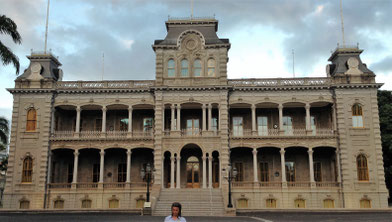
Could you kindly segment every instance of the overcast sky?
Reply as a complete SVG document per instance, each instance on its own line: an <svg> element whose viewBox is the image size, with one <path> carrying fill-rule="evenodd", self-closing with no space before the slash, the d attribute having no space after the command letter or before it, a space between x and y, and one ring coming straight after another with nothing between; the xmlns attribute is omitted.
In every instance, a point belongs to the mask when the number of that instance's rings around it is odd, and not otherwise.
<svg viewBox="0 0 392 222"><path fill-rule="evenodd" d="M215 16L219 22L218 37L229 38L231 43L229 54L228 73L229 78L263 78L292 77L292 49L295 53L295 77L326 77L325 68L331 53L342 40L339 0L194 0L194 16L207 17ZM155 39L164 39L166 32L164 21L169 17L188 17L191 12L191 0L50 0L48 46L63 64L64 80L100 80L102 73L102 54L105 53L105 80L154 79L154 53L151 47ZM382 89L392 90L392 45L392 26L389 15L392 11L392 0L343 0L343 7L346 44L358 44L364 51L361 58L376 75L377 82L385 83ZM22 45L15 45L8 36L0 35L1 41L13 50L20 59L22 73L28 66L29 62L26 57L31 50L42 51L44 47L45 23L47 0L0 0L0 13L14 20L23 39ZM0 64L0 115L11 119L12 97L5 89L14 87L15 71L11 65L5 67Z"/></svg>

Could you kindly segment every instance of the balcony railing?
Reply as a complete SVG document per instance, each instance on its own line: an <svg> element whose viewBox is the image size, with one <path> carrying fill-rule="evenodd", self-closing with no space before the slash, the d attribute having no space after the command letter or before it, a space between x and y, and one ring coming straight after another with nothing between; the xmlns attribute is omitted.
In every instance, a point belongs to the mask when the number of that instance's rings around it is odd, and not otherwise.
<svg viewBox="0 0 392 222"><path fill-rule="evenodd" d="M305 187L310 187L311 185L311 183L309 182L303 181L305 182L287 182L287 187L295 188L302 187L300 188Z"/></svg>
<svg viewBox="0 0 392 222"><path fill-rule="evenodd" d="M77 189L98 189L100 185L99 183L94 183L90 182L86 183L82 182L74 184L70 183L52 183L48 184L50 189L71 189L73 186ZM147 186L146 182L133 182L129 183L123 182L107 182L102 184L101 188L106 189L123 189L127 187L134 188L136 189L141 188L145 189ZM151 185L153 184L152 182Z"/></svg>
<svg viewBox="0 0 392 222"><path fill-rule="evenodd" d="M282 182L263 182L243 181L234 181L233 183L232 181L233 188L242 188L247 189L260 187L261 188L282 188ZM301 182L287 182L287 187L290 188L310 188L311 186L311 182L303 181L299 181ZM323 188L335 188L339 187L339 183L337 182L316 182L316 187Z"/></svg>
<svg viewBox="0 0 392 222"><path fill-rule="evenodd" d="M98 183L77 183L76 186L77 189L94 189L98 188Z"/></svg>
<svg viewBox="0 0 392 222"><path fill-rule="evenodd" d="M277 129L268 129L264 131L259 131L251 132L253 131L249 129L237 130L235 131L231 130L229 134L233 137L265 137L286 136L331 136L335 135L335 134L334 130L325 128L326 129L322 128L314 130L308 132L305 128L297 128L293 129L286 129L281 132Z"/></svg>
<svg viewBox="0 0 392 222"><path fill-rule="evenodd" d="M151 80L142 80L138 81L61 81L56 83L56 88L59 89L117 89L138 88L148 88L152 86L154 86L155 81Z"/></svg>
<svg viewBox="0 0 392 222"><path fill-rule="evenodd" d="M70 189L72 185L71 183L50 183L49 186L49 188L54 189Z"/></svg>
<svg viewBox="0 0 392 222"><path fill-rule="evenodd" d="M267 79L269 78L263 79L234 79L228 80L228 84L234 86L261 86L268 87L289 86L313 86L328 85L332 82L331 78L325 77L321 77L319 78L281 78Z"/></svg>
<svg viewBox="0 0 392 222"><path fill-rule="evenodd" d="M149 131L135 131L131 132L123 131L109 131L105 132L97 131L81 131L79 134L73 131L55 131L52 136L52 139L95 139L102 138L115 139L136 138L152 138L153 136L153 130Z"/></svg>
<svg viewBox="0 0 392 222"><path fill-rule="evenodd" d="M109 183L103 183L103 188L106 189L104 188L111 189L121 189L126 187L126 183L124 182L113 182Z"/></svg>
<svg viewBox="0 0 392 222"><path fill-rule="evenodd" d="M182 129L181 132L181 136L191 136L189 137L196 136L201 136L202 134L202 130L197 128L193 129Z"/></svg>
<svg viewBox="0 0 392 222"><path fill-rule="evenodd" d="M319 187L339 187L340 185L340 183L338 182L316 182L316 186Z"/></svg>

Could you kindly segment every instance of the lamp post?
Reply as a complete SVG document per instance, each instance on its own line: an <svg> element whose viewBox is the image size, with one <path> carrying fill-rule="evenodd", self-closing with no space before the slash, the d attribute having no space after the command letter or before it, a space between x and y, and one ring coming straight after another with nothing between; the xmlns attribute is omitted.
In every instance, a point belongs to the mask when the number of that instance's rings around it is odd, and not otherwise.
<svg viewBox="0 0 392 222"><path fill-rule="evenodd" d="M227 207L229 208L233 208L231 194L231 183L233 179L237 176L237 172L238 173L236 168L231 166L231 164L229 164L227 168L228 175L227 178L229 185L228 199L228 203Z"/></svg>
<svg viewBox="0 0 392 222"><path fill-rule="evenodd" d="M152 168L149 162L148 164L147 162L146 169L142 168L140 174L142 179L146 179L147 183L147 187L146 202L150 202L150 194L149 190L151 179L152 179L154 170Z"/></svg>

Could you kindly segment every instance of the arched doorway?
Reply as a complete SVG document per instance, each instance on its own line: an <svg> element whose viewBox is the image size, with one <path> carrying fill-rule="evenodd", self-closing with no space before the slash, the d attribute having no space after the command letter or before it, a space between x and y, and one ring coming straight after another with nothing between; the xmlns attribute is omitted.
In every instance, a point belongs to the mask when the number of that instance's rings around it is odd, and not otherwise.
<svg viewBox="0 0 392 222"><path fill-rule="evenodd" d="M198 158L195 156L190 156L187 160L186 164L187 184L186 188L200 188L200 166Z"/></svg>

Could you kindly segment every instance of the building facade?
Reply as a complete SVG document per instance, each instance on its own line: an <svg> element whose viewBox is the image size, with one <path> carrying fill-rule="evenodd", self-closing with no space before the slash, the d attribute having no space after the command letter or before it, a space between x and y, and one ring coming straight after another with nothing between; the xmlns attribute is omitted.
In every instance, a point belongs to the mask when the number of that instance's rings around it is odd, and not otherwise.
<svg viewBox="0 0 392 222"><path fill-rule="evenodd" d="M150 165L154 170L151 186L151 200L153 208L159 204L161 193L171 189L183 192L194 190L219 190L225 207L228 202L228 171L236 170L231 187L234 209L295 208L386 208L388 195L385 184L377 102L377 89L382 85L375 82L375 75L360 59L361 50L356 47L337 48L330 57L326 77L310 78L227 79L227 67L230 42L217 36L218 21L214 19L170 19L166 22L167 36L162 40L156 40L152 47L156 55L156 80L134 81L62 81L61 63L51 54L33 53L29 57L31 64L15 82L15 88L7 89L14 95L9 162L4 197L4 208L13 209L89 209L136 209L142 207L146 199L146 178L141 176Z"/></svg>

